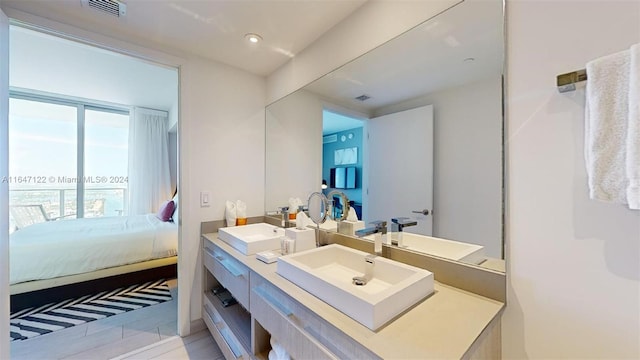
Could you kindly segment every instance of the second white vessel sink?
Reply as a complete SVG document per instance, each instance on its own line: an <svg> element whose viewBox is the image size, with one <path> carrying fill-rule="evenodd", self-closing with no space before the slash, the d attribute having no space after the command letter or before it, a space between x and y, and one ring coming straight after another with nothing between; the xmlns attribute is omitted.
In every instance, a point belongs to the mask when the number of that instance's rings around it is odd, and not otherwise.
<svg viewBox="0 0 640 360"><path fill-rule="evenodd" d="M479 245L444 239L406 232L403 232L403 244L406 249L424 253L448 259L462 262L470 264L479 264L486 260L483 246ZM387 234L392 240L396 240L398 236L397 232ZM374 242L373 235L365 236L364 238Z"/></svg>
<svg viewBox="0 0 640 360"><path fill-rule="evenodd" d="M259 223L241 226L220 228L218 234L219 238L231 246L245 255L251 255L262 251L280 249L280 237L284 236L285 230L282 228L265 223Z"/></svg>
<svg viewBox="0 0 640 360"><path fill-rule="evenodd" d="M434 278L431 272L381 257L374 257L372 277L365 285L355 285L352 277L361 276L365 273L367 253L339 245L333 244L327 246L280 257L277 264L277 273L370 329L375 331L392 319L432 293L434 289Z"/></svg>

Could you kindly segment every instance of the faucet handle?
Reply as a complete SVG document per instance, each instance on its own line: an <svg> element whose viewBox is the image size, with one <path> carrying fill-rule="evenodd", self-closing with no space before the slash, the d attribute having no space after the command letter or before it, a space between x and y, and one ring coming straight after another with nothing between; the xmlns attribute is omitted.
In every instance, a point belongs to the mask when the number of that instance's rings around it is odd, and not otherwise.
<svg viewBox="0 0 640 360"><path fill-rule="evenodd" d="M284 206L276 208L282 213L288 213L289 209L289 207L287 206Z"/></svg>
<svg viewBox="0 0 640 360"><path fill-rule="evenodd" d="M383 220L375 220L377 221L372 221L369 223L373 225L377 228L375 229L381 230L382 234L386 234L387 230L387 221Z"/></svg>
<svg viewBox="0 0 640 360"><path fill-rule="evenodd" d="M391 219L394 224L397 224L403 226L412 226L417 225L417 221L412 219L408 217L396 217L398 218L393 218Z"/></svg>

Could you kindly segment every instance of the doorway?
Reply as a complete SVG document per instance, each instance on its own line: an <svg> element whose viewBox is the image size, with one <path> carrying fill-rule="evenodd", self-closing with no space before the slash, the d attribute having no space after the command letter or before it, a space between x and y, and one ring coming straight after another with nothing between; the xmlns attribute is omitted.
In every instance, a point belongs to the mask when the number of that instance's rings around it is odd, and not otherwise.
<svg viewBox="0 0 640 360"><path fill-rule="evenodd" d="M362 220L363 176L364 172L363 149L363 131L364 121L351 116L333 110L323 109L323 126L322 175L323 191L325 195L334 190L342 192L348 197L351 207L355 210L357 218ZM333 204L332 208L336 209L339 204Z"/></svg>
<svg viewBox="0 0 640 360"><path fill-rule="evenodd" d="M178 128L178 73L175 69L26 28L11 25L10 74L9 178L10 208L11 239L16 234L28 239L37 229L53 234L46 226L66 227L78 235L83 232L72 227L82 222L97 221L88 225L90 229L118 227L108 222L142 216L138 221L148 228L149 222L156 221L150 230L167 237L168 248L153 248L155 259L139 253L142 245L133 250L138 258L123 264L106 263L107 251L102 251L105 256L93 259L86 255L83 262L90 267L79 271L54 268L41 271L27 281L14 280L13 265L21 261L11 250L12 294L14 285L39 283L44 285L28 290L45 291L53 302L39 306L43 311L30 313L10 329L18 334L12 344L12 357L36 357L35 349L50 356L64 357L99 351L111 357L117 337L141 347L176 333L177 301L177 283L176 278L152 279L139 275L150 269L169 268L177 262L178 227L177 214L171 213L167 221L156 220L169 201L177 202L178 176L177 150ZM132 122L143 117L157 117L163 124L166 152L163 157L167 170L166 188L146 214L134 214L131 208L133 185L129 183L131 152L140 139L131 137ZM61 298L46 291L58 288L58 278L65 279L64 286L72 286L83 295ZM175 249L171 249L170 234L173 230L171 223L175 224ZM129 242L128 234L115 234L116 241ZM102 286L95 283L108 278L116 282ZM81 345L85 336L89 337L90 349ZM107 233L92 245L107 241ZM94 339L105 339L104 345L97 346ZM42 273L62 274L48 279ZM55 247L70 240L66 235ZM72 249L79 250L78 243L71 242ZM51 348L42 347L44 343L56 344ZM162 305L160 312L148 311ZM64 258L57 263L66 268ZM112 258L123 258L122 254L114 254ZM98 268L97 263L105 263L106 267ZM118 244L106 248L119 249Z"/></svg>

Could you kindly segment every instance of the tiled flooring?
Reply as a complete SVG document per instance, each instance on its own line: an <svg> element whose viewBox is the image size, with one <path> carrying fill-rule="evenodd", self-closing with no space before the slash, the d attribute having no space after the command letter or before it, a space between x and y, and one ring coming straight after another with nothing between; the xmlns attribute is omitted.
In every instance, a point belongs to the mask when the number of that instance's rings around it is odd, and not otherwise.
<svg viewBox="0 0 640 360"><path fill-rule="evenodd" d="M127 359L196 359L200 358L215 359L223 357L207 330L184 338L176 337L177 321L177 296L176 280L169 282L174 300L62 330L23 341L15 341L11 343L11 359L39 359L109 359L127 354ZM150 346L157 343L157 347Z"/></svg>
<svg viewBox="0 0 640 360"><path fill-rule="evenodd" d="M207 329L184 338L176 337L151 345L145 348L134 351L117 358L119 360L130 360L134 359L138 360L165 359L198 359L221 360L225 358Z"/></svg>

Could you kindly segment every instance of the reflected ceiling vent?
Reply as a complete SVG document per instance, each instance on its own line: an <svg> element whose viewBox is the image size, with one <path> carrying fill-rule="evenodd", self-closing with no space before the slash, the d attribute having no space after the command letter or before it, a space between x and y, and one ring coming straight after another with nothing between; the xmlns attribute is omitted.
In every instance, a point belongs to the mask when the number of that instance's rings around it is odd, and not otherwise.
<svg viewBox="0 0 640 360"><path fill-rule="evenodd" d="M331 135L323 136L323 144L332 143L337 142L337 134L333 134Z"/></svg>
<svg viewBox="0 0 640 360"><path fill-rule="evenodd" d="M126 15L126 4L122 2L114 0L81 0L82 5L104 12L116 17L122 17Z"/></svg>
<svg viewBox="0 0 640 360"><path fill-rule="evenodd" d="M361 95L357 97L355 97L355 99L360 101L362 102L367 100L371 98L371 97L365 94L364 94L362 95Z"/></svg>

